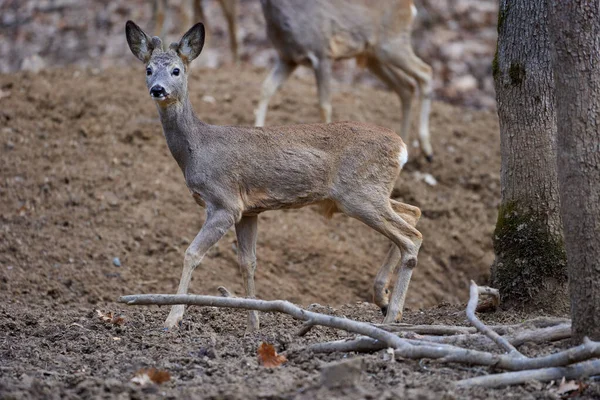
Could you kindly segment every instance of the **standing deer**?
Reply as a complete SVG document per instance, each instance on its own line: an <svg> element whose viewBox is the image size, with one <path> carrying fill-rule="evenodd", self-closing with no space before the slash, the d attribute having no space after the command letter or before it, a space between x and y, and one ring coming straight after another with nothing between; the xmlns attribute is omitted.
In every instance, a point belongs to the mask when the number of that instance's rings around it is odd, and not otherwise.
<svg viewBox="0 0 600 400"><path fill-rule="evenodd" d="M237 36L237 4L238 0L219 0L220 5L227 22L230 42L230 47L233 59L236 64L239 62L239 56ZM186 2L184 2L181 15L184 26L190 26L190 21L203 21L206 25L206 20L202 0L188 0L185 8ZM167 8L167 0L153 0L153 17L155 25L155 33L163 38L166 34L164 22ZM189 11L190 7L193 10L192 17L190 20Z"/></svg>
<svg viewBox="0 0 600 400"><path fill-rule="evenodd" d="M415 227L420 215L419 208L389 199L393 185L408 156L406 147L401 138L389 129L357 122L343 122L330 124L293 125L263 128L208 125L197 118L190 103L187 86L189 65L202 51L205 31L202 23L195 24L181 39L164 51L160 37L151 38L129 20L126 24L126 36L131 52L146 65L146 81L150 96L155 101L168 147L183 173L187 186L197 203L206 209L206 221L185 253L182 274L177 294L186 294L192 274L207 252L231 227L235 226L238 244L238 255L247 297L255 298L254 275L256 264L257 215L265 211L317 205L327 217L339 211L359 220L387 237L393 244L376 278L374 289L374 301L386 312L385 323L401 317L406 293L423 237ZM168 328L175 327L183 317L184 305L175 305L164 324ZM256 330L260 324L256 311L249 313L249 329ZM399 263L400 269L391 297L388 289L391 277Z"/></svg>
<svg viewBox="0 0 600 400"><path fill-rule="evenodd" d="M312 67L315 72L322 122L331 122L332 109L330 87L332 62L340 59L357 58L359 64L364 65L398 95L402 106L401 138L407 140L411 122L410 111L413 97L418 86L420 94L419 144L429 162L433 154L429 136L429 119L432 90L432 68L415 55L411 43L412 24L416 14L416 8L411 0L260 0L267 27L267 34L278 53L278 61L262 85L261 97L256 112L255 126L264 126L269 100L299 64Z"/></svg>

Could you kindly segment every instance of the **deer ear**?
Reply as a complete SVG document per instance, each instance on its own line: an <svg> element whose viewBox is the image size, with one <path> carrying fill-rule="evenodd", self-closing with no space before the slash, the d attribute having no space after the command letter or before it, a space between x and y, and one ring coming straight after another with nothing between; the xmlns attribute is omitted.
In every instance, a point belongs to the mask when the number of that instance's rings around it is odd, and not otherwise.
<svg viewBox="0 0 600 400"><path fill-rule="evenodd" d="M131 21L127 21L126 26L126 36L129 47L133 54L144 63L148 62L154 49L154 45L151 38L137 25Z"/></svg>
<svg viewBox="0 0 600 400"><path fill-rule="evenodd" d="M172 45L171 48L175 50L179 56L186 64L198 57L202 50L205 39L205 29L203 23L197 23L185 33L179 43Z"/></svg>

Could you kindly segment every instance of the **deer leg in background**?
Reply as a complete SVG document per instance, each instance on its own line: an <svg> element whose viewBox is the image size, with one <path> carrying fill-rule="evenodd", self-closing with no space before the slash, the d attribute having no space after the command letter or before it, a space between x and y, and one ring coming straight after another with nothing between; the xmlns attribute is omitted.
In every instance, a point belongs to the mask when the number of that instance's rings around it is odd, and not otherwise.
<svg viewBox="0 0 600 400"><path fill-rule="evenodd" d="M228 212L220 210L210 213L207 212L207 218L200 231L188 248L185 253L183 270L177 293L178 294L186 294L188 290L189 284L194 270L199 265L207 251L221 238L234 223L235 217ZM185 309L185 305L176 305L171 308L170 313L165 322L165 327L170 329L176 326L182 320Z"/></svg>
<svg viewBox="0 0 600 400"><path fill-rule="evenodd" d="M369 58L367 64L367 68L397 94L401 103L402 118L400 135L407 144L411 123L411 110L413 98L416 90L416 81L400 70L395 70L381 63L376 58Z"/></svg>
<svg viewBox="0 0 600 400"><path fill-rule="evenodd" d="M236 65L239 64L239 56L237 31L237 4L238 0L219 0L224 14L227 21L229 34L230 47L232 55L233 60Z"/></svg>
<svg viewBox="0 0 600 400"><path fill-rule="evenodd" d="M322 122L329 123L331 122L332 111L331 100L331 77L332 69L331 62L328 58L316 59L311 60L315 74L318 91L320 113Z"/></svg>
<svg viewBox="0 0 600 400"><path fill-rule="evenodd" d="M419 139L420 145L428 161L432 161L433 151L430 143L429 122L429 118L431 106L432 88L432 70L430 66L425 63L415 55L413 50L408 41L401 39L397 39L398 45L391 44L380 51L377 58L382 62L398 68L411 77L416 80L420 94Z"/></svg>
<svg viewBox="0 0 600 400"><path fill-rule="evenodd" d="M257 229L258 216L243 216L239 222L235 226L237 238L237 246L239 265L244 280L244 284L247 298L255 299L255 291L254 276L256 268L256 251ZM251 331L257 331L259 328L259 317L257 311L248 311L248 329Z"/></svg>
<svg viewBox="0 0 600 400"><path fill-rule="evenodd" d="M264 126L268 105L271 98L279 88L297 67L297 64L284 61L278 58L276 64L271 71L263 83L261 92L261 96L258 107L255 111L256 118L255 122L255 126Z"/></svg>
<svg viewBox="0 0 600 400"><path fill-rule="evenodd" d="M210 43L210 26L206 18L202 4L202 0L192 0L193 10L193 16L194 20L193 23L202 22L205 26L205 43Z"/></svg>

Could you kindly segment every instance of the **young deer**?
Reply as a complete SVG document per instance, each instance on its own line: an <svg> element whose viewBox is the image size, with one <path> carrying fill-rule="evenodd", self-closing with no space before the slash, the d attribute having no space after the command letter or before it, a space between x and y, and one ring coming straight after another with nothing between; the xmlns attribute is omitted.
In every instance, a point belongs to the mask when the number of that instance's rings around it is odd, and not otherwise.
<svg viewBox="0 0 600 400"><path fill-rule="evenodd" d="M322 121L331 122L330 86L332 62L339 59L356 58L398 95L402 105L401 137L407 141L411 120L410 115L412 99L417 86L420 93L419 143L427 159L431 161L433 154L429 136L429 119L432 89L432 68L416 56L411 45L412 24L417 12L412 0L260 0L267 27L267 34L277 51L279 58L263 84L261 96L256 112L255 126L263 126L270 98L299 65L307 65L313 68L315 73Z"/></svg>
<svg viewBox="0 0 600 400"><path fill-rule="evenodd" d="M234 63L239 63L239 56L237 36L237 4L238 0L219 0L220 5L227 22L230 42L230 47ZM206 25L206 20L202 3L202 0L188 0L186 9L186 1L184 4L181 15L183 26L190 26L190 21L203 21ZM165 19L165 15L167 8L167 0L153 0L153 17L155 24L155 33L163 38L166 34L164 26ZM190 20L189 8L193 10L192 17Z"/></svg>
<svg viewBox="0 0 600 400"><path fill-rule="evenodd" d="M181 169L190 192L199 205L206 208L206 222L185 253L183 271L177 293L185 295L193 272L209 249L234 225L237 237L239 262L248 298L255 298L254 275L256 264L257 215L264 211L318 205L326 216L339 212L358 219L390 239L393 244L377 276L374 289L374 300L387 314L384 321L391 322L400 317L412 271L416 264L422 237L415 227L420 215L420 209L390 199L391 190L402 167L407 160L407 149L401 138L391 130L363 123L343 122L332 124L293 125L264 128L208 125L197 118L190 103L187 88L189 63L200 55L204 42L204 26L200 23L196 24L177 42L164 51L159 37L150 38L132 21L126 23L126 37L132 53L146 65L146 80L150 95L156 103L168 147ZM184 315L184 305L173 306L164 326L175 327ZM399 263L401 268L390 299L388 287L393 273ZM256 330L259 324L257 312L249 312L249 329Z"/></svg>

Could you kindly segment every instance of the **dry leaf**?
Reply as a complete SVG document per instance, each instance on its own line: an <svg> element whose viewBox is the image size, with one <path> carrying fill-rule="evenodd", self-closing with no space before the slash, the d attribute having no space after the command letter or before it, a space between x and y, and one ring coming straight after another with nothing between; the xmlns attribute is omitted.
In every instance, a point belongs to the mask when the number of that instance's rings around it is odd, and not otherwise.
<svg viewBox="0 0 600 400"><path fill-rule="evenodd" d="M585 388L587 386L580 382L576 382L575 380L566 381L565 377L563 377L557 389L550 389L550 391L558 395L564 397L562 398L572 397L581 393ZM575 391L575 393L570 393Z"/></svg>
<svg viewBox="0 0 600 400"><path fill-rule="evenodd" d="M286 357L282 355L278 355L275 350L274 346L263 342L259 347L257 352L259 360L263 366L268 368L277 367L287 361Z"/></svg>
<svg viewBox="0 0 600 400"><path fill-rule="evenodd" d="M104 313L99 310L96 310L98 317L103 321L107 323L109 323L117 325L122 325L125 323L125 319L120 315L114 315L112 312Z"/></svg>
<svg viewBox="0 0 600 400"><path fill-rule="evenodd" d="M138 384L142 386L152 383L161 384L170 380L170 374L166 371L153 368L148 369L141 369L137 371L135 375L131 380L131 382Z"/></svg>

